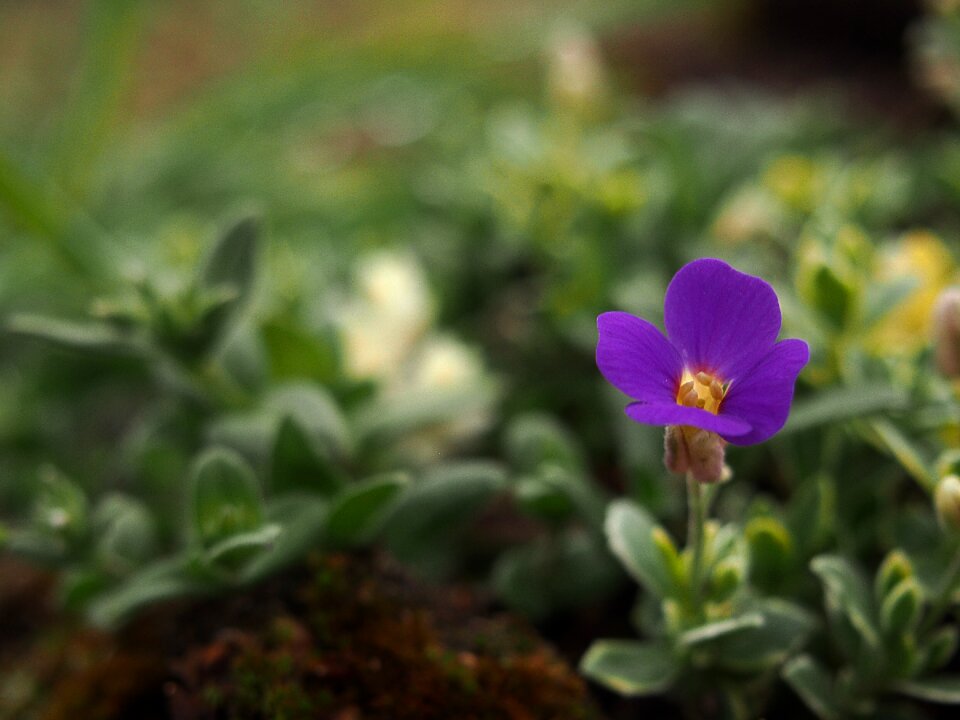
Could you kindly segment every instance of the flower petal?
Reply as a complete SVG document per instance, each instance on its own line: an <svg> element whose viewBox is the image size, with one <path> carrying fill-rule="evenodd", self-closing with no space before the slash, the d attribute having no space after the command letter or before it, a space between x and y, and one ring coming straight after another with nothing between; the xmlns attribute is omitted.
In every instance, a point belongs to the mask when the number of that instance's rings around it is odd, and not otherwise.
<svg viewBox="0 0 960 720"><path fill-rule="evenodd" d="M758 362L770 349L776 340L781 324L781 314L778 299L772 287L760 278L740 272L720 260L705 258L687 264L677 272L667 289L665 300L665 325L671 342L681 354L685 366L693 372L703 370L716 374L725 381L736 379Z"/></svg>
<svg viewBox="0 0 960 720"><path fill-rule="evenodd" d="M675 402L678 384L682 374L682 366L679 354L656 327L647 321L625 312L608 312L600 315L597 320L599 335L596 353L597 365L604 377L620 391L637 400L653 402Z"/></svg>
<svg viewBox="0 0 960 720"><path fill-rule="evenodd" d="M796 378L809 359L809 349L806 342L796 339L788 339L775 344L771 350L748 372L732 384L720 407L720 416L728 414L745 420L753 427L749 434L728 437L721 432L730 442L739 445L750 445L766 440L782 428L788 416L792 400Z"/></svg>
<svg viewBox="0 0 960 720"><path fill-rule="evenodd" d="M742 436L751 433L752 428L746 421L729 414L715 415L703 409L670 403L647 403L637 402L627 406L625 412L633 420L640 423L654 425L686 425L717 433L725 438Z"/></svg>

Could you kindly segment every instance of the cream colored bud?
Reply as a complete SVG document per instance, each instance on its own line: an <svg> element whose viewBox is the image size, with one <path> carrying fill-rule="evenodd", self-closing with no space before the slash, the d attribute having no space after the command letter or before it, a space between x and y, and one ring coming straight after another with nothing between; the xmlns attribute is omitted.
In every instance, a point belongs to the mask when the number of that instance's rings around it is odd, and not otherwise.
<svg viewBox="0 0 960 720"><path fill-rule="evenodd" d="M960 532L960 478L956 475L948 475L940 480L935 491L934 500L937 514L941 524L946 529Z"/></svg>
<svg viewBox="0 0 960 720"><path fill-rule="evenodd" d="M599 47L591 35L580 28L567 28L554 35L549 50L548 85L551 96L559 105L582 109L588 108L596 103L603 95L606 83L604 68Z"/></svg>
<svg viewBox="0 0 960 720"><path fill-rule="evenodd" d="M937 369L944 376L950 378L960 378L960 287L950 287L941 292L936 301L933 311L933 328L934 356Z"/></svg>

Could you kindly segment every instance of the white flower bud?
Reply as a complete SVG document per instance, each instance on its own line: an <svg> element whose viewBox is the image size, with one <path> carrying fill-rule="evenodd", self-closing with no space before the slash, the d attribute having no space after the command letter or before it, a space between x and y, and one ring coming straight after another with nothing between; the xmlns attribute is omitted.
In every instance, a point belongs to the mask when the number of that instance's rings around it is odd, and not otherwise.
<svg viewBox="0 0 960 720"><path fill-rule="evenodd" d="M935 490L934 499L937 515L943 528L954 531L960 531L960 477L953 475L948 475L940 480Z"/></svg>

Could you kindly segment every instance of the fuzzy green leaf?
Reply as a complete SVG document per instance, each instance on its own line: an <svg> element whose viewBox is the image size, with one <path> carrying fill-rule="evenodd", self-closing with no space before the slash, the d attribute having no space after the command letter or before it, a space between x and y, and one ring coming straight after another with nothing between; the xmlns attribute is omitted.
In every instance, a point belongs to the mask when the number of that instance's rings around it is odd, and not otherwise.
<svg viewBox="0 0 960 720"><path fill-rule="evenodd" d="M253 215L241 218L232 224L221 236L210 252L201 271L200 280L203 287L211 290L225 286L233 289L236 293L237 303L242 303L247 299L255 279L258 250L258 241L261 229L261 220Z"/></svg>
<svg viewBox="0 0 960 720"><path fill-rule="evenodd" d="M326 497L330 497L343 487L343 479L337 470L311 440L296 420L291 417L286 417L281 421L271 459L271 493L276 494L292 491L308 491L317 492Z"/></svg>
<svg viewBox="0 0 960 720"><path fill-rule="evenodd" d="M679 636L678 643L684 646L693 646L721 638L727 635L751 628L758 628L764 626L764 617L758 613L748 613L743 615L727 619L704 624L686 631Z"/></svg>
<svg viewBox="0 0 960 720"><path fill-rule="evenodd" d="M941 704L960 705L960 676L938 676L900 683L895 686L897 692L919 700Z"/></svg>
<svg viewBox="0 0 960 720"><path fill-rule="evenodd" d="M754 609L763 619L762 625L747 628L724 636L711 645L716 663L725 668L740 672L760 672L782 663L803 646L816 624L815 618L800 606L779 599L766 599L756 603Z"/></svg>
<svg viewBox="0 0 960 720"><path fill-rule="evenodd" d="M382 524L391 502L409 481L404 473L393 473L371 478L354 484L341 491L331 502L326 523L325 541L337 546L353 546L369 542Z"/></svg>
<svg viewBox="0 0 960 720"><path fill-rule="evenodd" d="M643 508L627 500L617 500L609 505L605 523L605 529L609 547L629 574L649 591L661 598L673 596L682 589L675 587L670 567L665 562L663 556L654 539L654 531L659 528L654 518Z"/></svg>
<svg viewBox="0 0 960 720"><path fill-rule="evenodd" d="M462 462L438 467L419 480L409 485L399 497L386 521L385 536L386 544L399 559L416 564L427 571L437 574L445 571L455 537L462 533L469 522L505 484L506 478L503 468L496 464L484 462Z"/></svg>
<svg viewBox="0 0 960 720"><path fill-rule="evenodd" d="M7 323L7 331L13 334L42 341L61 349L69 351L108 357L128 357L138 355L141 351L140 346L115 328L100 322L74 322L28 314L19 314L11 317Z"/></svg>
<svg viewBox="0 0 960 720"><path fill-rule="evenodd" d="M779 434L783 435L841 421L857 419L891 411L902 410L909 407L910 398L908 393L902 389L871 386L860 387L844 387L818 392L814 397L794 403L789 420Z"/></svg>
<svg viewBox="0 0 960 720"><path fill-rule="evenodd" d="M887 594L882 603L880 612L881 626L884 632L889 636L895 636L910 632L917 626L922 608L923 594L918 584L911 576L904 579L899 583Z"/></svg>
<svg viewBox="0 0 960 720"><path fill-rule="evenodd" d="M810 710L821 720L841 720L844 716L837 698L833 683L826 670L808 655L800 655L786 664L781 671L781 676L801 698Z"/></svg>
<svg viewBox="0 0 960 720"><path fill-rule="evenodd" d="M601 640L593 643L581 661L580 670L587 677L624 696L641 696L661 693L669 689L679 675L682 668L667 646L661 643L611 640Z"/></svg>
<svg viewBox="0 0 960 720"><path fill-rule="evenodd" d="M201 545L208 548L232 536L257 530L263 524L263 509L259 485L252 469L242 457L233 451L222 448L213 448L203 453L193 464L190 475L190 514L194 535Z"/></svg>
<svg viewBox="0 0 960 720"><path fill-rule="evenodd" d="M830 595L862 638L871 646L878 648L880 641L873 605L871 590L859 570L840 556L820 555L811 562L811 569L821 579L826 593Z"/></svg>

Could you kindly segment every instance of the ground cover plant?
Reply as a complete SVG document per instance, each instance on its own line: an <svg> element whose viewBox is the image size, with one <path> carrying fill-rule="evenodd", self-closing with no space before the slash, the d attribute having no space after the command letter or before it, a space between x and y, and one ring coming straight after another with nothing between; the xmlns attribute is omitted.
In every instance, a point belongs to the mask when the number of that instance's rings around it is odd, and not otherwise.
<svg viewBox="0 0 960 720"><path fill-rule="evenodd" d="M0 621L0 720L19 718L759 718L950 718L960 703L957 612L960 592L960 278L958 265L960 13L951 3L786 3L612 2L599 12L587 3L374 2L368 5L92 1L0 4Z"/></svg>

